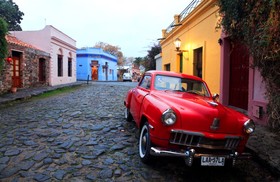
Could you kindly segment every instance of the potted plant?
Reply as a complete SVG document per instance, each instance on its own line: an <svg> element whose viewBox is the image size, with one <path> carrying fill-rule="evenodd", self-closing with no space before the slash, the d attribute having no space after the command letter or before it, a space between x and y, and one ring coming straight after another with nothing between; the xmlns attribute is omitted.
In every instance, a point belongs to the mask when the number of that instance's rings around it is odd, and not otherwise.
<svg viewBox="0 0 280 182"><path fill-rule="evenodd" d="M13 86L11 88L11 92L14 93L18 92L17 91L17 87Z"/></svg>

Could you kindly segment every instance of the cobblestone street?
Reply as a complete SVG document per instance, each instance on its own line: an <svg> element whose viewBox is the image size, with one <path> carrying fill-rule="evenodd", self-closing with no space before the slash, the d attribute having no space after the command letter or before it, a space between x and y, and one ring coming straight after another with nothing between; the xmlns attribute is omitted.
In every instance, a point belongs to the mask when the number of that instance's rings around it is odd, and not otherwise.
<svg viewBox="0 0 280 182"><path fill-rule="evenodd" d="M137 130L134 124L126 122L124 118L124 112L123 99L128 89L136 85L136 83L102 83L94 82L87 85L82 85L79 89L72 92L46 98L34 98L16 103L10 106L0 108L0 181L115 181L218 181L278 181L267 170L254 161L237 161L237 166L231 169L223 168L205 168L199 167L187 168L182 159L166 158L161 158L152 165L148 166L142 163L138 157Z"/></svg>

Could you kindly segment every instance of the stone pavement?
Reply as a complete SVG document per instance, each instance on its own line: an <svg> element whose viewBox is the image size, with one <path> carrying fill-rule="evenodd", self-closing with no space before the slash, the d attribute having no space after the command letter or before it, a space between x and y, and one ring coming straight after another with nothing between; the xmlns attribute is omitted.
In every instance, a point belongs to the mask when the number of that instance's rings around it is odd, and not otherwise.
<svg viewBox="0 0 280 182"><path fill-rule="evenodd" d="M50 99L47 104L39 102L34 106L27 103L27 107L16 106L16 108L11 107L8 111L13 112L13 117L4 114L0 116L1 123L0 136L5 136L5 138L0 138L0 149L5 150L0 152L4 153L4 156L0 156L0 178L6 178L20 172L20 176L27 178L32 175L31 180L42 181L51 180L50 174L58 180L63 180L70 170L73 178L79 179L82 173L86 173L86 180L93 181L97 179L105 181L114 177L122 181L132 179L132 175L137 175L129 172L128 168L134 169L141 168L141 176L160 181L162 174L155 174L152 176L147 176L147 169L137 160L130 161L131 156L136 155L137 151L133 147L137 141L131 134L134 131L126 132L135 129L133 125L124 125L120 120L122 116L115 116L115 112L120 113L123 108L118 108L110 109L117 103L110 103L108 96L117 97L121 97L119 94L112 95L112 92L106 92L99 90L100 96L94 96L89 91L86 86L83 92L88 100L78 108L72 105L80 100L80 96L70 94L67 98L67 105L64 103L59 103L58 98ZM264 165L280 177L280 136L270 132L267 128L258 125L255 132L251 137L247 146L251 153ZM21 89L17 92L0 95L0 107L12 101L26 99L39 94L62 87L85 84L85 82L77 82L77 83L51 87L25 89ZM54 171L53 165L62 166L71 161L70 166L76 166ZM39 173L29 172L31 168L38 169L46 169ZM121 132L119 138L109 138L116 132ZM100 163L92 163L90 160L100 158ZM10 165L15 166L6 171L8 160ZM174 181L174 174L169 174L169 180ZM105 113L99 111L101 107L109 110ZM114 159L113 157L102 155L107 152L114 155ZM8 134L4 133L6 128L12 129ZM98 173L91 172L93 168L98 169ZM127 155L117 152L123 149ZM15 144L19 147L10 147L10 144ZM89 168L89 171L80 169L85 167ZM74 136L70 139L65 138L70 135ZM25 162L17 163L23 158ZM108 89L114 89L114 86L109 86ZM26 147L31 150L21 150ZM56 101L56 106L51 105ZM104 132L109 134L99 135ZM41 127L35 127L35 123ZM108 165L114 166L108 169ZM6 118L12 119L8 122ZM83 120L89 121L86 124ZM86 115L82 114L86 111ZM13 126L16 122L17 126ZM138 181L142 181L139 177Z"/></svg>
<svg viewBox="0 0 280 182"><path fill-rule="evenodd" d="M280 134L278 134L271 132L268 128L263 126L257 125L256 130L252 135L249 140L247 144L247 148L248 148L251 154L253 154L253 157L256 157L262 164L266 166L274 173L279 176L279 181L280 179Z"/></svg>

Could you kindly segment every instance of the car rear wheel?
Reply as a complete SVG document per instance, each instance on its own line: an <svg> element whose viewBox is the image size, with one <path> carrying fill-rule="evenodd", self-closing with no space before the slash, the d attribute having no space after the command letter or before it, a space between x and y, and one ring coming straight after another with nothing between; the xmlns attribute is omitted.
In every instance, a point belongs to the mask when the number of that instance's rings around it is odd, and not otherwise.
<svg viewBox="0 0 280 182"><path fill-rule="evenodd" d="M131 122L133 119L131 114L128 108L125 108L125 112L124 110L125 114L124 112L125 116L126 121Z"/></svg>
<svg viewBox="0 0 280 182"><path fill-rule="evenodd" d="M151 162L152 158L151 153L150 155L151 145L149 130L149 126L147 122L146 122L141 129L140 135L139 138L139 155L143 163L147 163Z"/></svg>

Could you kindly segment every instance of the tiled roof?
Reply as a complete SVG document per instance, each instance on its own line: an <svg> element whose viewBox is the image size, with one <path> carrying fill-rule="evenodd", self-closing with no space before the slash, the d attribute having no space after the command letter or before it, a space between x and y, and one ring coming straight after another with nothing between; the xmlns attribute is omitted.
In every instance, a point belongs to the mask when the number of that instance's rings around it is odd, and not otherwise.
<svg viewBox="0 0 280 182"><path fill-rule="evenodd" d="M41 50L32 45L24 42L18 39L14 36L8 35L6 35L6 39L8 43L15 44L21 46L30 48L38 50Z"/></svg>

